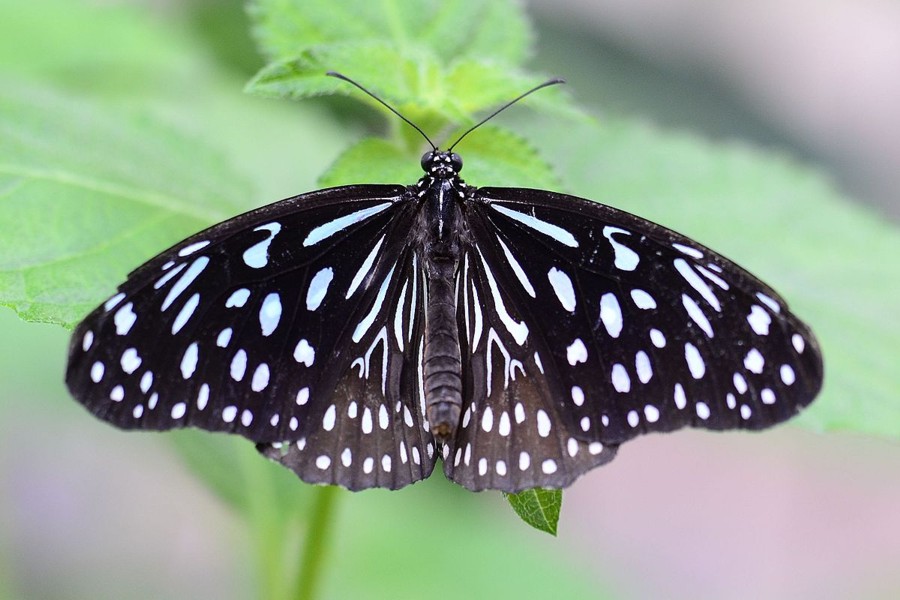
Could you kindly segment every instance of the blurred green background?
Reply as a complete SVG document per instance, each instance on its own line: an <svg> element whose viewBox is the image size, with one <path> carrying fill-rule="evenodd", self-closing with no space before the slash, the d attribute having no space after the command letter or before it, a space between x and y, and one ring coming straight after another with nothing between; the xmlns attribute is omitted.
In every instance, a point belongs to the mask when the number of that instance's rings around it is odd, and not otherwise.
<svg viewBox="0 0 900 600"><path fill-rule="evenodd" d="M897 203L900 163L900 95L896 73L900 49L884 32L900 32L900 10L872 1L830 3L827 11L803 0L738 4L723 2L575 2L529 4L538 37L532 67L568 79L573 97L600 117L594 128L517 109L504 122L533 141L558 171L564 189L655 218L721 250L774 284L822 336L830 379L826 393L799 422L761 435L691 433L643 438L627 445L613 463L584 477L565 493L558 539L527 529L496 494L470 494L436 476L400 492L340 493L321 592L327 598L419 598L430 595L482 598L900 598L900 383ZM68 334L59 326L24 323L6 308L0 310L0 598L248 598L260 595L261 562L296 561L296 545L273 549L253 527L281 528L282 521L266 522L267 501L302 535L310 489L272 464L260 472L230 468L256 458L249 442L197 433L125 434L96 421L68 397L62 382ZM316 180L353 140L382 121L350 102L319 99L295 103L254 98L240 93L245 82L262 66L240 1L166 1L8 0L0 6L0 87L47 108L62 98L106 108L111 123L121 114L159 124L187 141L163 177L171 188L192 186L191 171L210 162L227 166L222 180L197 182L186 198L219 193L232 212L316 188ZM0 219L0 238L12 239L22 224ZM0 273L16 269L14 254L6 249ZM143 148L136 129L122 147ZM10 163L0 154L0 174Z"/></svg>

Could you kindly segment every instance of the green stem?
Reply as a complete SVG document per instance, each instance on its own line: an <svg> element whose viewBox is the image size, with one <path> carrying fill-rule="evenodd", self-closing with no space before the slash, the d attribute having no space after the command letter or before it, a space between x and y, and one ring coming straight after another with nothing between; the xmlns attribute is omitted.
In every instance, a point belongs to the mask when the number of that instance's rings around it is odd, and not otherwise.
<svg viewBox="0 0 900 600"><path fill-rule="evenodd" d="M315 598L319 584L321 580L323 567L333 531L333 514L335 507L335 503L339 490L336 486L323 486L316 489L316 495L310 516L309 527L306 536L299 572L293 588L295 592L292 597L298 600L311 600Z"/></svg>
<svg viewBox="0 0 900 600"><path fill-rule="evenodd" d="M277 508L273 500L275 492L266 470L267 465L263 464L255 451L244 451L239 454L239 464L247 492L246 503L248 521L253 542L258 582L263 597L286 599L283 563L280 559L280 554L285 546L283 528L279 527Z"/></svg>

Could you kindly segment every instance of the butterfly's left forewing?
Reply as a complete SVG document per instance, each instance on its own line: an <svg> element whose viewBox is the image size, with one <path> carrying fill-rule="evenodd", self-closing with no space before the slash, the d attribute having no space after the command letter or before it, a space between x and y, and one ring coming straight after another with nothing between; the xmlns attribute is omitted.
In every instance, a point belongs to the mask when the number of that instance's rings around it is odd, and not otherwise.
<svg viewBox="0 0 900 600"><path fill-rule="evenodd" d="M294 441L344 426L354 401L362 418L365 405L386 406L390 395L409 385L410 374L416 367L414 355L378 348L375 340L390 320L386 312L394 307L393 296L410 279L410 234L416 209L405 188L397 186L349 186L298 196L242 215L198 234L171 248L132 273L115 295L86 318L73 334L66 380L72 394L96 415L122 428L165 429L189 426L236 433L260 443ZM320 472L333 479L342 459L338 452ZM391 437L384 444L394 443L394 434L376 427L371 438ZM361 386L349 376L364 368L370 375ZM423 452L427 442L421 437L405 441ZM404 325L417 330L419 325L404 314ZM355 363L361 356L370 362L358 369Z"/></svg>
<svg viewBox="0 0 900 600"><path fill-rule="evenodd" d="M784 420L813 400L822 383L822 362L814 337L770 288L730 261L676 233L629 214L588 201L537 190L481 188L469 203L467 245L457 289L464 371L463 422L452 457L444 464L448 477L473 489L496 487L510 491L537 486L562 487L587 470L612 458L619 444L641 433L685 427L762 429Z"/></svg>

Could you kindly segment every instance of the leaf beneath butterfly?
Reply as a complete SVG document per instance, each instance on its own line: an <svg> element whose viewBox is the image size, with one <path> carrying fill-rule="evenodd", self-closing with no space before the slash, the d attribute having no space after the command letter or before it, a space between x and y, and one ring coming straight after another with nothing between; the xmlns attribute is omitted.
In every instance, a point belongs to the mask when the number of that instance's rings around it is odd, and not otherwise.
<svg viewBox="0 0 900 600"><path fill-rule="evenodd" d="M662 223L717 250L752 271L778 290L818 336L825 362L825 385L820 398L793 422L817 430L847 430L900 438L900 348L900 321L896 310L900 302L900 261L886 258L900 256L900 229L866 210L842 199L824 177L784 157L768 155L737 144L712 145L689 135L668 133L628 121L607 121L600 127L588 125L559 135L559 122L520 121L521 129L544 141L541 148L561 169L570 191Z"/></svg>
<svg viewBox="0 0 900 600"><path fill-rule="evenodd" d="M110 291L131 269L156 252L212 222L241 211L248 195L248 186L210 149L178 136L162 126L134 116L112 114L106 106L61 97L52 91L32 86L5 85L0 97L0 222L10 224L0 238L0 304L10 307L26 320L72 325Z"/></svg>
<svg viewBox="0 0 900 600"><path fill-rule="evenodd" d="M522 520L536 529L556 536L562 501L562 491L557 489L545 489L538 488L528 490L515 494L503 494L512 507Z"/></svg>
<svg viewBox="0 0 900 600"><path fill-rule="evenodd" d="M464 165L463 178L477 186L485 182L500 185L555 189L560 183L552 169L533 146L525 139L505 129L494 126L486 125L462 143L460 151L464 153ZM325 187L358 183L412 184L421 177L420 156L417 151L407 151L386 140L378 138L367 138L354 145L343 153L318 182ZM448 139L454 139L463 131L456 131Z"/></svg>

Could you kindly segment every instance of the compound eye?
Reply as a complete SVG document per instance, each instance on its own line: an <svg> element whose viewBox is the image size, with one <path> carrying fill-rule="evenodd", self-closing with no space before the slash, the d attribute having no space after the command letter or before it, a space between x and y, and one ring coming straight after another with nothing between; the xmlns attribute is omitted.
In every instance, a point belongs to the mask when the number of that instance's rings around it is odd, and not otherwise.
<svg viewBox="0 0 900 600"><path fill-rule="evenodd" d="M463 166L463 162L461 156L455 153L450 153L450 162L451 166L456 173L460 172Z"/></svg>
<svg viewBox="0 0 900 600"><path fill-rule="evenodd" d="M423 170L427 172L430 170L435 153L433 150L427 152L422 156L420 164Z"/></svg>

